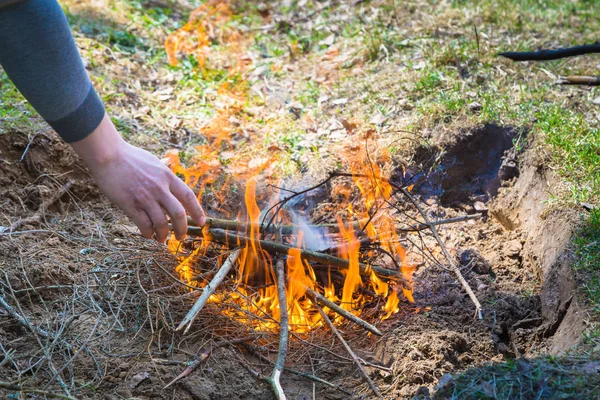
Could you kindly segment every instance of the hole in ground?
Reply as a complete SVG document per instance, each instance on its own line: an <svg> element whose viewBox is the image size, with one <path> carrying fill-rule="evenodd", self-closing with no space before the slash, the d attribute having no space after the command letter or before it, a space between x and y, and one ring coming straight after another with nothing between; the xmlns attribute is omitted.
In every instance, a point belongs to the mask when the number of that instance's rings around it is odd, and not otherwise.
<svg viewBox="0 0 600 400"><path fill-rule="evenodd" d="M518 176L517 149L514 145L523 135L523 131L512 127L504 127L491 123L467 131L458 135L453 142L444 146L446 150L434 158L431 149L422 148L417 150L417 157L421 159L428 158L435 161L425 166L430 172L415 181L415 192L422 196L424 200L433 200L443 206L462 208L466 205L471 205L477 202L485 203L497 195L502 182ZM472 207L468 207L467 211L474 211Z"/></svg>

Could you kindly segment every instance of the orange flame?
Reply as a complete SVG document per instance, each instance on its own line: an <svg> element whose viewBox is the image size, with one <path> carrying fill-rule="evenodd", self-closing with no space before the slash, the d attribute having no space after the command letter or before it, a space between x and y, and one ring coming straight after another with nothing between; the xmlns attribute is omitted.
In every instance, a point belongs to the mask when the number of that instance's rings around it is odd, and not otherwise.
<svg viewBox="0 0 600 400"><path fill-rule="evenodd" d="M222 203L227 199L232 181L245 182L244 205L247 230L244 235L248 237L238 258L234 292L225 294L216 292L209 301L219 303L232 302L237 307L256 315L269 315L271 319L260 318L248 321L257 330L277 329L280 312L271 256L260 247L261 234L259 227L261 212L257 198L255 177L274 161L274 156L265 158L263 162L253 163L237 153L229 164L238 166L224 179L224 166L218 159L223 150L236 150L230 141L235 128L232 120L244 122L240 116L247 98L248 86L243 76L252 61L246 52L250 38L227 26L232 14L228 1L209 0L191 14L189 21L167 38L165 45L169 63L177 66L179 54L195 55L202 73L206 75L211 67L225 68L234 79L229 79L217 89L222 105L216 114L201 130L201 134L206 140L206 144L195 148L197 152L184 166L177 151L169 152L166 156L170 169L184 178L186 185L199 188L199 201L205 192L211 193ZM322 324L321 317L306 294L307 288L317 291L346 310L359 316L369 296L363 293L373 292L386 301L380 318L386 319L399 310L400 292L405 299L413 303L412 290L404 287L400 288L381 279L367 265L368 276L361 275L361 261L360 242L353 227L349 224L354 219L369 219L370 223L364 228L364 234L380 245L393 259L394 269L397 265L405 279L411 283L413 270L404 263L405 254L391 216L377 210L393 195L393 188L384 177L383 168L377 163L356 158L355 151L346 158L354 175L353 180L361 195L358 202L351 189L339 185L331 196L340 198L340 215L345 214L348 218L338 218L339 238L344 243L339 249L339 257L348 260L349 268L342 270L343 286L339 288L339 275L332 276L331 269L317 275L310 264L302 258L303 234L298 234L289 239L294 242L286 260L286 295L290 328L297 332L306 332ZM182 257L176 270L183 280L194 286L199 285L195 278L194 266L198 257L206 254L215 244L205 228L202 243L186 257ZM228 61L218 64L220 59L210 45L215 42L224 46ZM170 252L177 253L181 244L172 237L168 243ZM247 322L246 317L231 308L227 315ZM285 216L280 212L276 217L280 223ZM336 316L335 321L339 323L341 319Z"/></svg>

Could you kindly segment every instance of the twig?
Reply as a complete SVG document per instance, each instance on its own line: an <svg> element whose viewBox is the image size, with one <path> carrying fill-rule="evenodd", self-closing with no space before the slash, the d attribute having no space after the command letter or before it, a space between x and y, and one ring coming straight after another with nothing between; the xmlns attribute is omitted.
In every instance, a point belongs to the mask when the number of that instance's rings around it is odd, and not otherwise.
<svg viewBox="0 0 600 400"><path fill-rule="evenodd" d="M218 272L208 285L203 290L201 295L180 324L176 329L176 331L180 331L186 324L187 326L184 333L188 332L193 322L208 300L230 271L240 254L241 249L236 249L227 258Z"/></svg>
<svg viewBox="0 0 600 400"><path fill-rule="evenodd" d="M289 333L288 311L287 306L286 293L285 276L284 263L281 259L277 261L275 269L277 284L277 294L279 303L280 317L279 323L280 329L280 337L278 355L277 360L274 366L271 376L267 377L266 381L270 383L278 400L285 400L286 396L280 382L280 377L284 367L287 352Z"/></svg>
<svg viewBox="0 0 600 400"><path fill-rule="evenodd" d="M348 353L352 358L359 369L365 380L368 384L372 391L379 397L381 397L381 392L369 376L360 361L360 360L342 336L338 329L335 326L323 310L319 305L315 304L315 306L323 319L337 338L342 344Z"/></svg>
<svg viewBox="0 0 600 400"><path fill-rule="evenodd" d="M168 388L180 380L186 377L192 373L199 365L208 359L212 352L215 349L229 345L239 344L256 338L256 336L250 336L246 337L228 341L225 340L210 346L201 354L199 358L190 363L185 370L165 386L164 386L163 390Z"/></svg>
<svg viewBox="0 0 600 400"><path fill-rule="evenodd" d="M314 300L322 305L331 309L338 314L347 319L359 325L369 331L379 336L382 336L382 333L374 326L370 324L346 310L345 310L319 293L315 291L308 287L305 287L306 291Z"/></svg>
<svg viewBox="0 0 600 400"><path fill-rule="evenodd" d="M400 228L395 231L399 232L416 232L424 230L429 229L430 225L431 224L435 226L449 224L471 220L482 218L482 214L478 213L477 214L473 214L457 217L439 220L434 221L430 221L430 224L422 223L417 225L404 228Z"/></svg>
<svg viewBox="0 0 600 400"><path fill-rule="evenodd" d="M38 222L46 211L48 207L57 201L71 188L74 183L73 181L69 181L64 185L48 199L42 203L35 214L31 216L24 218L19 219L9 226L3 229L0 233L8 232L12 232L20 227L25 224L29 224L34 222Z"/></svg>
<svg viewBox="0 0 600 400"><path fill-rule="evenodd" d="M596 76L569 76L565 77L560 77L556 80L555 84L570 85L581 85L596 86L600 86L600 77Z"/></svg>
<svg viewBox="0 0 600 400"><path fill-rule="evenodd" d="M349 268L349 261L341 258L313 251L301 249L301 257L306 260L312 261L344 269ZM209 229L208 231L214 240L222 244L232 247L243 246L250 242L250 238L230 232L217 229ZM360 263L359 267L362 275L368 275L371 269L381 278L406 283L405 279L402 277L401 272L376 266L372 266ZM266 252L287 255L290 250L295 248L287 245L264 240L258 240L260 247Z"/></svg>
<svg viewBox="0 0 600 400"><path fill-rule="evenodd" d="M555 49L543 49L531 52L504 52L497 55L508 58L514 61L541 61L552 60L593 53L600 53L600 43L595 43L595 44Z"/></svg>
<svg viewBox="0 0 600 400"><path fill-rule="evenodd" d="M454 261L440 237L434 224L429 219L426 213L421 206L411 194L409 191L404 188L400 188L400 190L413 204L416 207L423 218L429 226L448 263L457 277L459 281L473 302L476 308L476 314L480 320L482 317L481 305L468 283L464 278L458 267Z"/></svg>
<svg viewBox="0 0 600 400"><path fill-rule="evenodd" d="M29 388L24 387L19 385L8 382L4 382L0 381L0 388L7 390L15 391L23 393L30 393L38 395L47 396L62 399L73 400L77 400L73 397L69 396L37 389Z"/></svg>
<svg viewBox="0 0 600 400"><path fill-rule="evenodd" d="M285 367L283 371L289 372L293 374L307 379L317 383L320 383L334 389L338 390L347 395L350 396L353 394L340 386L325 380L314 375L299 371L291 368ZM274 364L271 360L264 356L257 350L255 346L244 343L244 347L250 351L253 354L263 361Z"/></svg>
<svg viewBox="0 0 600 400"><path fill-rule="evenodd" d="M26 318L22 316L11 306L7 302L4 297L0 295L0 306L2 306L10 316L14 318L18 323L29 330L33 333L36 333L41 336L45 338L53 338L53 335L49 333L43 329L39 327L34 327Z"/></svg>

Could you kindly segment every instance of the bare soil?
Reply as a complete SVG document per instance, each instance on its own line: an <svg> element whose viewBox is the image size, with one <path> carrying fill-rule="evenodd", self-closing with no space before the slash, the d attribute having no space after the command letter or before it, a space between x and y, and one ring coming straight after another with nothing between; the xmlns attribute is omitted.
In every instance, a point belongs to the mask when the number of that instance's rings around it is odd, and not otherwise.
<svg viewBox="0 0 600 400"><path fill-rule="evenodd" d="M405 398L432 393L443 375L488 362L563 350L576 343L584 326L579 297L573 294L574 283L566 250L575 218L567 214L543 214L544 203L552 189L552 175L544 169L543 161L527 148L513 149L517 137L526 138L526 131L489 124L442 137L430 134L431 147L414 149L414 193L424 200L431 218L444 218L479 212L482 219L439 227L440 234L484 308L484 320L474 318L474 307L450 270L428 258L437 256L435 240L424 232L420 238L424 251L410 247L409 261L422 265L414 275L415 305L403 304L401 312L378 325L385 334L380 340L348 326L342 327L358 354L373 365L366 368L388 398ZM30 139L17 131L0 135L0 189L3 193L1 226L38 213L40 204L71 179L73 188L42 213L40 221L21 226L18 231L31 232L0 236L0 263L4 295L13 294L18 312L45 329L60 333L67 342L86 346L91 351L79 353L62 374L90 386L76 395L82 398L115 399L120 398L261 399L273 397L269 387L259 381L244 367L248 365L267 374L271 368L241 346L218 347L198 370L167 390L162 389L217 332L221 319L209 311L200 321L197 333L185 338L171 330L191 305L184 289L152 264L156 262L172 273L176 260L161 247L138 237L127 221L99 193L84 168L69 149L48 133ZM335 357L329 352L344 354L328 332L320 328L302 338L322 347L310 347L293 338L290 367L310 372L367 398L372 398L346 356ZM13 381L21 375L42 388L45 377L31 364L44 358L33 334L2 310L0 314L0 339L4 354L13 349L18 356L0 366L0 381ZM282 383L291 398L311 398L314 384L287 372ZM317 398L347 399L343 392L316 384ZM58 344L52 358L58 369L71 357ZM106 332L93 343L86 339L94 329ZM146 311L155 319L149 322Z"/></svg>

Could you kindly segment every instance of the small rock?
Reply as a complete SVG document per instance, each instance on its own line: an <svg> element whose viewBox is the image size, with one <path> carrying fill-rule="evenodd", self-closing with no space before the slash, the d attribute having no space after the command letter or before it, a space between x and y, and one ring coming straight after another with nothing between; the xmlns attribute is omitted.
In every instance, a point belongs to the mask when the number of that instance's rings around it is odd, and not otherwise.
<svg viewBox="0 0 600 400"><path fill-rule="evenodd" d="M600 105L600 97L597 97L593 99L592 102L593 104Z"/></svg>
<svg viewBox="0 0 600 400"><path fill-rule="evenodd" d="M472 112L477 112L481 110L482 109L482 105L478 102L473 102L469 104L468 107Z"/></svg>
<svg viewBox="0 0 600 400"><path fill-rule="evenodd" d="M262 2L257 5L257 10L262 13L268 11L270 7L266 4L267 3Z"/></svg>
<svg viewBox="0 0 600 400"><path fill-rule="evenodd" d="M483 213L488 211L486 204L480 201L476 201L473 205L474 209L478 212Z"/></svg>
<svg viewBox="0 0 600 400"><path fill-rule="evenodd" d="M522 245L520 240L512 240L505 244L504 249L504 254L509 257L513 258L517 258L520 254L522 249Z"/></svg>
<svg viewBox="0 0 600 400"><path fill-rule="evenodd" d="M529 361L521 358L517 362L517 370L522 374L526 374L530 372L533 368L533 367Z"/></svg>
<svg viewBox="0 0 600 400"><path fill-rule="evenodd" d="M332 34L327 37L319 42L318 44L320 45L327 46L331 46L335 41L335 34Z"/></svg>
<svg viewBox="0 0 600 400"><path fill-rule="evenodd" d="M337 105L343 105L347 103L348 101L348 99L346 98L340 98L332 100L332 104Z"/></svg>
<svg viewBox="0 0 600 400"><path fill-rule="evenodd" d="M148 372L142 372L133 376L128 386L132 389L136 388L139 384L145 380L150 378L150 373Z"/></svg>
<svg viewBox="0 0 600 400"><path fill-rule="evenodd" d="M445 388L449 388L453 386L454 382L453 377L449 374L444 374L439 380L436 386L437 390L441 390Z"/></svg>
<svg viewBox="0 0 600 400"><path fill-rule="evenodd" d="M417 398L422 397L428 399L430 398L430 393L429 388L428 388L424 386L420 386L417 390L415 394L415 395Z"/></svg>
<svg viewBox="0 0 600 400"><path fill-rule="evenodd" d="M398 101L398 106L402 108L404 110L411 110L415 107L414 106L408 99L403 98Z"/></svg>
<svg viewBox="0 0 600 400"><path fill-rule="evenodd" d="M460 253L459 260L461 266L471 268L474 273L481 275L485 275L490 273L491 269L490 265L476 250L472 249L466 249Z"/></svg>
<svg viewBox="0 0 600 400"><path fill-rule="evenodd" d="M503 342L499 342L497 345L498 352L503 354L504 355L509 355L509 356L513 355L513 351L512 350L507 344Z"/></svg>

